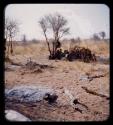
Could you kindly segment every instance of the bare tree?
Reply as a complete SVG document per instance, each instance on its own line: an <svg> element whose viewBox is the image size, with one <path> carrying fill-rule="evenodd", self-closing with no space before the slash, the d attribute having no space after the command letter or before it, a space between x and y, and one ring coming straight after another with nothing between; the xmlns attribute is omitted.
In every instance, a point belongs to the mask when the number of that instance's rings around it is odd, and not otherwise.
<svg viewBox="0 0 113 125"><path fill-rule="evenodd" d="M11 55L13 52L13 42L12 44L13 39L17 34L19 30L19 26L18 28L19 23L15 20L11 19L7 17L5 20L5 37L6 41L9 41L8 46L8 56L9 54L9 48L10 50Z"/></svg>
<svg viewBox="0 0 113 125"><path fill-rule="evenodd" d="M106 35L107 34L103 31L99 33L103 40L104 40L104 39Z"/></svg>
<svg viewBox="0 0 113 125"><path fill-rule="evenodd" d="M53 36L54 34L53 38L54 36L55 41L59 40L60 38L69 33L69 28L65 27L67 24L67 20L61 15L57 13L53 15L50 15L46 16L46 20L47 18L49 28L53 31Z"/></svg>
<svg viewBox="0 0 113 125"><path fill-rule="evenodd" d="M67 20L61 15L57 13L53 15L50 15L52 14L43 17L39 22L41 26L41 27L43 30L46 40L48 44L49 52L50 50L50 55L56 53L57 46L58 47L62 46L61 45L60 42L59 42L61 38L65 35L69 33L69 29L70 28L66 27L67 23ZM49 45L49 44L46 33L48 29L50 31L51 31L53 35L54 42L53 43L53 52L51 52Z"/></svg>
<svg viewBox="0 0 113 125"><path fill-rule="evenodd" d="M80 37L75 38L77 39L73 38L71 38L71 42L74 43L80 43L81 42Z"/></svg>
<svg viewBox="0 0 113 125"><path fill-rule="evenodd" d="M7 42L8 37L9 25L9 20L8 16L5 20L5 38Z"/></svg>
<svg viewBox="0 0 113 125"><path fill-rule="evenodd" d="M43 19L40 19L39 23L43 31L48 47L48 50L50 53L51 56L51 51L49 43L46 32L47 32L47 20L45 18L41 18Z"/></svg>
<svg viewBox="0 0 113 125"><path fill-rule="evenodd" d="M27 41L25 33L22 37L22 41L24 45L25 45Z"/></svg>
<svg viewBox="0 0 113 125"><path fill-rule="evenodd" d="M93 36L93 38L96 42L96 40L100 40L100 36L99 38L98 34L94 33Z"/></svg>

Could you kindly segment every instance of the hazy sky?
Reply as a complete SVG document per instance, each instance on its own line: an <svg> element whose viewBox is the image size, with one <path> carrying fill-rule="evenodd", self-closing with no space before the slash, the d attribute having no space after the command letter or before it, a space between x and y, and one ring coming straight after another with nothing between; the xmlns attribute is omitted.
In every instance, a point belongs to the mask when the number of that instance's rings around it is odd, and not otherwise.
<svg viewBox="0 0 113 125"><path fill-rule="evenodd" d="M9 17L17 20L21 23L20 26L20 32L18 36L18 39L21 39L23 34L26 34L27 39L34 39L32 38L40 39L44 39L44 37L41 29L38 23L38 22L42 16L49 14L52 14L57 12L64 16L68 21L68 25L70 28L70 33L69 35L64 37L68 38L72 37L76 38L77 37L86 38L91 37L93 33L97 33L101 31L105 31L106 33L106 37L109 38L110 22L109 8L104 4L11 4L7 6L5 10L5 17Z"/></svg>

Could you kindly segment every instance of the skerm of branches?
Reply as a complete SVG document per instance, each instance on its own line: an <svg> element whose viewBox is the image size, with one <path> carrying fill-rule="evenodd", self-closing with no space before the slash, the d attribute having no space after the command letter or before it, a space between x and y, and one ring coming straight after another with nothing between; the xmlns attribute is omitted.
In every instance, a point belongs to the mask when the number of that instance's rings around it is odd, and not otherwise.
<svg viewBox="0 0 113 125"><path fill-rule="evenodd" d="M46 41L48 45L48 49L50 53L50 56L54 56L58 47L60 47L60 43L59 45L60 42L59 42L61 38L65 35L69 34L69 28L65 26L67 26L67 20L61 15L57 13L52 15L51 14L43 17L39 22L43 31L44 35L46 39ZM49 43L47 36L47 31L50 31L52 35L54 40L53 43L53 48L51 51Z"/></svg>
<svg viewBox="0 0 113 125"><path fill-rule="evenodd" d="M19 26L18 28L19 24L16 20L11 19L7 17L5 20L5 35L6 43L8 40L8 52L7 50L9 56L9 51L12 55L13 51L13 42L12 44L13 39L17 34L19 31Z"/></svg>

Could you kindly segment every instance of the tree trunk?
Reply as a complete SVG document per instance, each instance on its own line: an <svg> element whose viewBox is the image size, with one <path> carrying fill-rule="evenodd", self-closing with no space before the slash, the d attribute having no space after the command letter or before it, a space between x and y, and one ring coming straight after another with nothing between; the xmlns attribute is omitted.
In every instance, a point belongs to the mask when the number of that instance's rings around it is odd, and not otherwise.
<svg viewBox="0 0 113 125"><path fill-rule="evenodd" d="M53 40L53 55L55 55L55 44Z"/></svg>
<svg viewBox="0 0 113 125"><path fill-rule="evenodd" d="M9 37L8 45L7 56L8 57L9 57L10 49L10 39Z"/></svg>
<svg viewBox="0 0 113 125"><path fill-rule="evenodd" d="M44 33L46 40L48 46L48 50L50 53L51 56L51 52L49 43L45 32Z"/></svg>
<svg viewBox="0 0 113 125"><path fill-rule="evenodd" d="M58 40L59 42L58 33L55 34L55 39L54 48L54 52L55 54L57 49L56 44Z"/></svg>
<svg viewBox="0 0 113 125"><path fill-rule="evenodd" d="M12 39L11 37L10 46L10 52L12 56L13 53L13 46Z"/></svg>

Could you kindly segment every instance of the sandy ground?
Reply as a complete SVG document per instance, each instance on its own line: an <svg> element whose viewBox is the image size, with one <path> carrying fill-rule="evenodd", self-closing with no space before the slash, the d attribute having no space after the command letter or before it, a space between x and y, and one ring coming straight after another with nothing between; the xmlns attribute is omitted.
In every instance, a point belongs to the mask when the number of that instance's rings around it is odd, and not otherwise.
<svg viewBox="0 0 113 125"><path fill-rule="evenodd" d="M31 84L38 86L40 85L50 87L56 91L58 95L58 97L57 104L51 105L44 101L38 103L30 104L23 104L11 102L6 102L6 109L15 109L29 118L34 121L100 121L107 120L109 116L109 99L92 94L86 92L82 87L86 87L90 90L107 96L108 98L109 96L109 89L110 85L109 80L109 65L105 64L97 63L86 63L78 61L68 62L70 61L62 60L48 60L47 55L49 54L47 53L43 53L43 54L35 56L36 57L30 57L36 62L41 64L45 64L55 67L51 69L45 69L41 72L31 72L30 70L22 68L17 66L12 68L14 69L12 70L8 70L8 68L5 72L5 88L9 89L15 86L20 85L33 85ZM65 89L69 91L73 96L73 97L78 99L81 103L85 104L88 108L89 109L87 109L79 104L74 107L80 108L82 112L77 111L70 103L70 98L64 93ZM12 61L14 62L23 64L27 63L27 58L32 55L16 55L12 56L11 57ZM91 81L89 81L86 77L89 72L90 77L96 75L107 74L103 77L97 78L95 78ZM11 64L7 63L6 62L5 66L9 66Z"/></svg>

